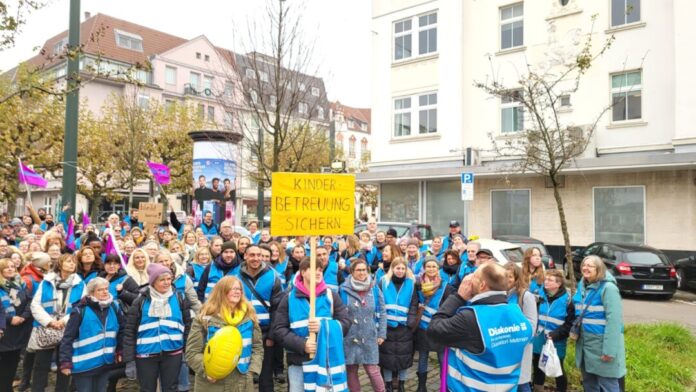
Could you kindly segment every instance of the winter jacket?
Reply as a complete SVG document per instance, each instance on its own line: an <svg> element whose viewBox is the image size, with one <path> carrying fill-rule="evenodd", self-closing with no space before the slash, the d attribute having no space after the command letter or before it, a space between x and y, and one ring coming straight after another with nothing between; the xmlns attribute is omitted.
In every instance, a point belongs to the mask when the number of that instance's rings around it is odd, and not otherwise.
<svg viewBox="0 0 696 392"><path fill-rule="evenodd" d="M282 345L287 351L287 361L288 365L301 366L303 362L309 361L309 357L305 352L305 339L295 334L290 328L289 315L289 306L288 297L295 294L297 298L309 301L308 296L299 290L292 290L283 297L280 303L271 327L271 338ZM351 321L349 317L348 310L338 294L328 289L316 295L332 295L333 305L333 319L339 321L342 327L344 336L347 334L351 325Z"/></svg>
<svg viewBox="0 0 696 392"><path fill-rule="evenodd" d="M222 255L218 255L211 263L206 266L201 276L196 289L199 300L203 304L205 301L205 292L208 285L209 276L212 264L214 264L221 270L226 277L229 271L239 266L240 262L238 257L235 257L231 264L224 263L222 259Z"/></svg>
<svg viewBox="0 0 696 392"><path fill-rule="evenodd" d="M621 297L614 277L607 273L602 290L599 294L606 317L606 323L603 334L593 334L582 331L576 345L576 364L579 369L584 365L584 370L589 373L604 377L619 378L626 375L626 366L623 315ZM576 295L584 299L588 289L598 289L601 282L596 282L585 287L583 279L578 285ZM609 362L605 362L600 359L603 354L614 358ZM576 304L576 313L578 310L578 304Z"/></svg>
<svg viewBox="0 0 696 392"><path fill-rule="evenodd" d="M80 301L86 294L86 288L83 282L77 274L73 274L72 286L66 292L67 298L64 298L63 291L56 288L55 286L58 276L56 273L51 272L46 275L33 296L31 304L31 309L34 321L43 326L47 326L51 322L56 320L53 315L48 313L45 306L42 302L43 292L50 287L53 291L53 311L60 311L64 313L60 320L67 324L72 306ZM70 299L79 298L74 301ZM73 292L77 290L80 292Z"/></svg>
<svg viewBox="0 0 696 392"><path fill-rule="evenodd" d="M19 301L19 305L14 305L15 316L24 318L24 322L16 326L11 325L12 318L10 315L6 315L4 331L4 335L0 341L0 352L14 351L25 348L28 342L32 329L32 324L33 320L30 305L31 299L21 279L16 285L20 288L16 293L16 300ZM0 287L0 296L6 296L10 297L10 303L13 301L9 293L10 289L5 287ZM2 316L9 310L3 307Z"/></svg>
<svg viewBox="0 0 696 392"><path fill-rule="evenodd" d="M427 330L420 327L416 329L415 336L415 351L441 351L444 347L430 340L427 335ZM428 306L438 309L441 304L445 302L447 298L455 291L452 286L446 285L440 301L436 304L428 303ZM422 293L421 284L417 282L416 289L417 293ZM424 299L428 302L429 297ZM444 281L440 284L447 284ZM419 305L420 303L420 296L419 298Z"/></svg>
<svg viewBox="0 0 696 392"><path fill-rule="evenodd" d="M203 363L203 355L207 342L207 326L213 326L221 328L228 325L218 317L213 316L207 319L207 325L203 325L198 317L193 320L190 333L186 342L186 347L185 358L188 365L195 373L195 392L245 392L254 390L253 379L253 374L260 375L264 352L262 343L261 331L258 325L254 325L251 360L247 374L242 374L236 369L229 375L223 379L218 380L214 383L210 383L207 379Z"/></svg>
<svg viewBox="0 0 696 392"><path fill-rule="evenodd" d="M380 290L371 288L365 292L361 293L355 292L349 280L340 285L341 297L347 307L347 311L352 324L349 331L343 337L345 361L345 365L362 364L375 365L379 363L379 346L377 342L377 338L386 339L387 333L386 309L384 305L384 299ZM377 303L377 313L375 308Z"/></svg>
<svg viewBox="0 0 696 392"><path fill-rule="evenodd" d="M414 339L412 330L417 323L418 296L414 287L407 317L406 326L400 325L395 328L387 326L387 338L379 348L379 362L380 366L386 369L394 371L411 368L413 361Z"/></svg>
<svg viewBox="0 0 696 392"><path fill-rule="evenodd" d="M32 264L28 264L21 270L20 275L26 286L27 294L32 298L34 293L38 288L38 284L43 280L43 272L42 272Z"/></svg>
<svg viewBox="0 0 696 392"><path fill-rule="evenodd" d="M269 304L270 322L266 325L260 327L263 335L264 340L267 338L275 315L279 305L284 295L279 279L275 278L272 288L270 298L263 298ZM240 276L243 280L243 284L246 288L245 280L256 286L258 278L267 273L271 274L275 277L275 272L269 265L263 265L257 274L254 276L249 275L246 268L246 264L242 264L240 268ZM252 293L246 298L251 302L260 300ZM245 288L245 294L251 291ZM263 295L260 291L259 294Z"/></svg>

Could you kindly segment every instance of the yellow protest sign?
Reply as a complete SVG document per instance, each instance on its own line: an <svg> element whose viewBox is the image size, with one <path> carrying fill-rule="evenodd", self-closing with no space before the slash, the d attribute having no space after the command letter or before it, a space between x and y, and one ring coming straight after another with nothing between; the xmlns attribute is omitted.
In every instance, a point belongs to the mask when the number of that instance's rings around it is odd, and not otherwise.
<svg viewBox="0 0 696 392"><path fill-rule="evenodd" d="M353 175L339 174L285 173L272 173L271 221L271 231L273 236L352 234L354 230L355 188L355 179Z"/></svg>

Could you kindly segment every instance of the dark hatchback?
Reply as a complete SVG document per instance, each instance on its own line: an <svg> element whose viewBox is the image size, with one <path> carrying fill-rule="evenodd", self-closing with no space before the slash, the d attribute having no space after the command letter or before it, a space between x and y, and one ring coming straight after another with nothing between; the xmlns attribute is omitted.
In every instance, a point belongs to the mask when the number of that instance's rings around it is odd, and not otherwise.
<svg viewBox="0 0 696 392"><path fill-rule="evenodd" d="M670 299L676 291L677 287L676 270L667 257L660 250L647 246L643 246L601 242L596 242L583 249L577 249L573 254L573 262L576 278L581 278L581 263L584 258L591 255L599 256L604 262L609 272L616 278L619 289L622 293L633 294L647 294L663 296Z"/></svg>
<svg viewBox="0 0 696 392"><path fill-rule="evenodd" d="M677 260L674 264L677 271L678 288L684 290L689 289L696 290L696 255L691 255L689 257Z"/></svg>
<svg viewBox="0 0 696 392"><path fill-rule="evenodd" d="M556 265L552 257L549 253L547 249L542 241L534 238L524 236L512 235L502 235L494 237L494 239L508 242L519 245L523 253L528 249L534 247L538 248L541 251L542 261L546 269L555 269Z"/></svg>

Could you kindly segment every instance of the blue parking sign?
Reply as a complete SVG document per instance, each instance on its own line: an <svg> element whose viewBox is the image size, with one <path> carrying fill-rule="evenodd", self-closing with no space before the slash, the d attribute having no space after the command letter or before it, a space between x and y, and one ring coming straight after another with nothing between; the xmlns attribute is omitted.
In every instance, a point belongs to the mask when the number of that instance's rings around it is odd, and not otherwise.
<svg viewBox="0 0 696 392"><path fill-rule="evenodd" d="M474 196L474 173L468 172L466 173L461 173L461 195L463 201L472 201Z"/></svg>

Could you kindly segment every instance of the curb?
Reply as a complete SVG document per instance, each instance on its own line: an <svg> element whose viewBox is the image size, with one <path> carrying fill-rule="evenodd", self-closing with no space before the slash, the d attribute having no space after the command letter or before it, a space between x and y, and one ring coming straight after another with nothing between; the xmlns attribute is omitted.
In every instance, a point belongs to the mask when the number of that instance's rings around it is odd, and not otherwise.
<svg viewBox="0 0 696 392"><path fill-rule="evenodd" d="M672 298L684 301L696 301L696 293L681 290L677 290Z"/></svg>

